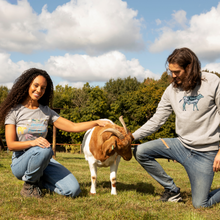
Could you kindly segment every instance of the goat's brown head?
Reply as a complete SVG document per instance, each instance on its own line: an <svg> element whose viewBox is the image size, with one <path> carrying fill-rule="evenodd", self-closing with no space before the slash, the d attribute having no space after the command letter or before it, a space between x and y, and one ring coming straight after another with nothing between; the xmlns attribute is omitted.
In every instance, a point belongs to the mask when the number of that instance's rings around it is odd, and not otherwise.
<svg viewBox="0 0 220 220"><path fill-rule="evenodd" d="M106 129L102 131L100 135L102 135L106 132L110 132L110 134L104 144L105 146L105 154L110 156L111 155L115 153L113 152L117 152L124 160L129 161L132 157L131 142L132 144L133 138L133 137L131 133L127 128L125 124L122 116L120 116L119 119L123 127L117 126L119 125L114 125L114 128L106 128Z"/></svg>

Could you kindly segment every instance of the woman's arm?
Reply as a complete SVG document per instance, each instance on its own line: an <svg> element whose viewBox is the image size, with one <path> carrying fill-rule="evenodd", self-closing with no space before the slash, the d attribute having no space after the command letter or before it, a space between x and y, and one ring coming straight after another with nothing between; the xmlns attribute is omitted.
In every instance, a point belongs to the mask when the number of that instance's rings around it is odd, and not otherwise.
<svg viewBox="0 0 220 220"><path fill-rule="evenodd" d="M91 121L78 123L74 123L62 117L60 117L54 122L54 126L59 129L64 131L71 132L82 132L92 128L95 126L105 126L106 124L110 124L110 122L109 121L101 120Z"/></svg>
<svg viewBox="0 0 220 220"><path fill-rule="evenodd" d="M7 146L11 151L18 151L30 148L30 147L37 146L44 148L46 148L50 147L50 143L45 139L46 138L40 137L34 140L28 141L17 141L16 132L16 126L13 124L6 124L5 129L5 134Z"/></svg>

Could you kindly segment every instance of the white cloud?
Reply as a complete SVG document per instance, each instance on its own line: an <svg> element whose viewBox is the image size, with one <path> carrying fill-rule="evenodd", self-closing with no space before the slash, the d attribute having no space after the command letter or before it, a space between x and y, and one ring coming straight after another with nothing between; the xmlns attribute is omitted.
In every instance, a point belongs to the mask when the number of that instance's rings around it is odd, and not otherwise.
<svg viewBox="0 0 220 220"><path fill-rule="evenodd" d="M63 5L59 6L51 13L47 11L47 5L44 6L40 15L35 13L27 0L19 0L17 5L13 5L4 0L0 0L0 31L1 35L0 42L0 51L16 51L24 53L28 53L35 50L46 49L58 49L71 51L76 50L83 50L90 53L100 52L118 49L133 51L143 49L144 45L140 32L141 24L141 19L136 19L137 11L127 8L127 3L121 0L73 0Z"/></svg>
<svg viewBox="0 0 220 220"><path fill-rule="evenodd" d="M220 73L220 63L211 63L207 64L204 68L203 66L202 70L209 70L211 72L216 72Z"/></svg>
<svg viewBox="0 0 220 220"><path fill-rule="evenodd" d="M5 86L9 89L11 89L13 85L12 81L11 83L2 83L1 86Z"/></svg>
<svg viewBox="0 0 220 220"><path fill-rule="evenodd" d="M184 10L180 10L172 14L173 20L175 23L175 24L179 24L179 25L184 28L188 27L186 25L187 22L186 13Z"/></svg>
<svg viewBox="0 0 220 220"><path fill-rule="evenodd" d="M1 68L0 81L1 84L10 83L14 81L23 71L34 66L37 68L42 68L42 65L38 63L28 62L20 61L16 63L15 63L10 59L10 55L8 54L0 53L0 64Z"/></svg>
<svg viewBox="0 0 220 220"><path fill-rule="evenodd" d="M27 1L25 0L18 1L18 5L13 5L4 0L0 0L0 31L1 35L0 40L0 51L17 51L25 53L31 52L33 50L40 48L40 41L42 40L43 34L39 30L40 26L37 15L33 13L32 9Z"/></svg>
<svg viewBox="0 0 220 220"><path fill-rule="evenodd" d="M156 19L156 24L159 25L163 22L159 19Z"/></svg>
<svg viewBox="0 0 220 220"><path fill-rule="evenodd" d="M59 85L62 85L64 88L66 84L67 85L75 88L82 88L84 86L85 82L81 82L71 83L67 81L66 81L59 82Z"/></svg>
<svg viewBox="0 0 220 220"><path fill-rule="evenodd" d="M34 67L47 70L47 71L52 77L59 77L62 85L68 84L73 86L80 87L87 82L91 83L96 82L106 82L112 78L124 78L129 76L134 77L141 81L146 77L158 79L161 77L158 75L153 73L149 70L144 69L140 64L138 60L136 59L127 60L124 54L117 51L113 51L99 56L77 55L65 54L65 56L51 56L47 62L44 65L39 63L20 61L16 63L13 63L10 58L10 55L6 54L0 53L0 63L1 69L0 80L0 84L4 84L13 82L24 70Z"/></svg>
<svg viewBox="0 0 220 220"><path fill-rule="evenodd" d="M113 51L99 56L75 55L65 54L65 56L53 56L49 59L45 65L45 69L49 70L47 71L55 76L63 77L61 78L68 80L68 82L85 82L100 81L104 82L109 80L111 78L118 78L118 77L122 78L130 76L135 77L140 81L148 77L158 79L160 75L153 74L150 70L146 70L142 67L137 59L127 60L124 54L117 51Z"/></svg>
<svg viewBox="0 0 220 220"><path fill-rule="evenodd" d="M210 11L199 15L195 15L190 19L188 27L184 27L184 29L173 30L172 27L167 26L160 29L162 33L154 42L150 47L150 52L159 52L168 49L178 48L183 47L188 47L197 53L198 57L202 59L206 60L210 62L215 60L219 58L220 54L220 10L220 2L217 7L212 7ZM177 12L173 16L173 21L179 23L183 27L187 21L183 11Z"/></svg>

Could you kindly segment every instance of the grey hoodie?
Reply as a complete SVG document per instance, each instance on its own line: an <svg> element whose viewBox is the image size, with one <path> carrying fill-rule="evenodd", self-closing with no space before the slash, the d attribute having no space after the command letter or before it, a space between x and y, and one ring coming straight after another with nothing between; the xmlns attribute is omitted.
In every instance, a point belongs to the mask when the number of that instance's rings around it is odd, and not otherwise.
<svg viewBox="0 0 220 220"><path fill-rule="evenodd" d="M175 127L178 138L183 144L185 147L199 151L211 151L219 149L220 121L220 78L214 74L205 72L202 72L202 81L201 85L196 87L193 91L188 92L175 88L170 84L166 89L158 105L156 112L151 119L150 119L140 128L133 133L135 140L141 139L155 132L165 123L172 111L174 111L176 115Z"/></svg>

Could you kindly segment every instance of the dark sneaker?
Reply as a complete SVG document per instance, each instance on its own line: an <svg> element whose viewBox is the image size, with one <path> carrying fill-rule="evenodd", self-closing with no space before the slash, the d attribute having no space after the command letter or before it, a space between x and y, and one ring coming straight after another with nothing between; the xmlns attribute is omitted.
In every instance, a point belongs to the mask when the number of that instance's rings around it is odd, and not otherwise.
<svg viewBox="0 0 220 220"><path fill-rule="evenodd" d="M25 182L21 191L22 192L20 192L23 197L29 197L42 198L42 193L38 185L31 183L29 183Z"/></svg>
<svg viewBox="0 0 220 220"><path fill-rule="evenodd" d="M182 201L182 199L180 195L180 190L179 188L177 192L170 191L169 188L168 190L167 188L161 197L158 201L169 202L178 202Z"/></svg>

